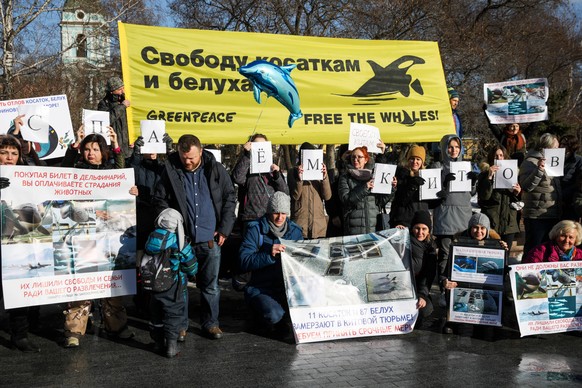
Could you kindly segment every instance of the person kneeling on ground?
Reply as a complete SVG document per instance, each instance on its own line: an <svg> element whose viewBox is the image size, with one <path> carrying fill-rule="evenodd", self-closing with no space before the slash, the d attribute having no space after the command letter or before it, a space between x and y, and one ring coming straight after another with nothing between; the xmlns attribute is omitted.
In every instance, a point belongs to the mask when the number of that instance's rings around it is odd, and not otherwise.
<svg viewBox="0 0 582 388"><path fill-rule="evenodd" d="M454 236L453 243L463 243L464 241L468 243L473 243L477 242L480 245L489 245L491 244L500 246L507 251L508 247L507 243L500 239L499 234L490 228L490 220L484 213L474 213L469 221L468 229ZM447 301L447 311L449 306L449 301L448 292L457 287L458 286L457 282L449 280L446 276L441 276L439 280L441 285L447 292L446 303ZM442 330L444 334L453 334L453 329L451 323L446 322ZM452 258L449 256L447 274L451 273ZM452 250L451 249L448 256L452 255Z"/></svg>
<svg viewBox="0 0 582 388"><path fill-rule="evenodd" d="M250 223L244 235L240 250L240 269L245 272L252 272L250 280L245 289L245 300L258 320L260 327L265 334L287 334L289 327L284 317L288 314L288 310L281 261L281 254L287 248L281 244L280 238L290 240L303 240L302 229L288 218L290 213L290 197L282 192L275 192L271 197L268 204L267 214L259 219Z"/></svg>

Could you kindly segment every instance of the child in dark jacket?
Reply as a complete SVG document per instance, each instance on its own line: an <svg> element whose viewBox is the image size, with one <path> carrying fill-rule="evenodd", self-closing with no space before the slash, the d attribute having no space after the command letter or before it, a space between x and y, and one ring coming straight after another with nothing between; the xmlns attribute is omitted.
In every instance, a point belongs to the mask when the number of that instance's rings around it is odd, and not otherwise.
<svg viewBox="0 0 582 388"><path fill-rule="evenodd" d="M198 270L198 264L191 246L185 239L183 224L183 219L180 213L174 209L168 208L161 212L155 222L156 228L150 235L146 243L145 250L146 254L142 260L142 269L145 260L150 256L158 255L165 251L169 250L168 254L174 281L171 287L165 291L151 293L150 306L150 334L155 343L155 351L162 351L164 347L164 339L166 347L166 356L172 358L178 354L177 344L180 331L184 328L185 310L188 302L187 293L187 277L195 275Z"/></svg>

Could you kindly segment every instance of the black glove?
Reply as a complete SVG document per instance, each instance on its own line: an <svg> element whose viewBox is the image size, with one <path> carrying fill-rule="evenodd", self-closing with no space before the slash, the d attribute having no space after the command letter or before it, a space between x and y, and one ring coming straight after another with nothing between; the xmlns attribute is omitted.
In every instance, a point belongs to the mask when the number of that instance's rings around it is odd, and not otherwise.
<svg viewBox="0 0 582 388"><path fill-rule="evenodd" d="M447 198L448 194L448 191L446 190L440 190L440 191L436 193L436 195L438 198L443 200Z"/></svg>
<svg viewBox="0 0 582 388"><path fill-rule="evenodd" d="M421 186L425 184L426 180L423 178L419 176L415 176L411 178L411 183L416 186Z"/></svg>
<svg viewBox="0 0 582 388"><path fill-rule="evenodd" d="M0 189L2 189L7 188L10 184L9 178L4 177L0 177Z"/></svg>
<svg viewBox="0 0 582 388"><path fill-rule="evenodd" d="M173 140L168 133L165 133L162 139L166 145L166 153L168 154L174 151L173 146Z"/></svg>
<svg viewBox="0 0 582 388"><path fill-rule="evenodd" d="M143 147L145 143L142 136L139 136L135 141L133 150L135 154L141 154L141 147Z"/></svg>
<svg viewBox="0 0 582 388"><path fill-rule="evenodd" d="M455 173L447 173L449 174L445 175L444 182L445 187L450 182L456 180L456 176Z"/></svg>
<svg viewBox="0 0 582 388"><path fill-rule="evenodd" d="M472 182L473 184L476 181L479 175L477 172L471 171L467 173L467 178L469 178Z"/></svg>

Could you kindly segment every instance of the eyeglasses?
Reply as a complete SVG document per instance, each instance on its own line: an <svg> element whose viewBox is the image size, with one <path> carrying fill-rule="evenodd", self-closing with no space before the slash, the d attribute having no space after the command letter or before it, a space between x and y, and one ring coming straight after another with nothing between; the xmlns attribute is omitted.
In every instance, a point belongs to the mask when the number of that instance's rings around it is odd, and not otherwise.
<svg viewBox="0 0 582 388"><path fill-rule="evenodd" d="M362 155L353 155L352 154L351 159L363 159L366 158Z"/></svg>

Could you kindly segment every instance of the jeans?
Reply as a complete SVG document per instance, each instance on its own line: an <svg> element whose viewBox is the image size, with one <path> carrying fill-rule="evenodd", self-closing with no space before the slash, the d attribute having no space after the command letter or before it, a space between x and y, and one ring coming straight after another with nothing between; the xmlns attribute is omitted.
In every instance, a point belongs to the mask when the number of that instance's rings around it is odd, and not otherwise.
<svg viewBox="0 0 582 388"><path fill-rule="evenodd" d="M267 327L278 323L284 316L287 311L287 305L284 290L272 290L260 289L250 286L249 285L245 291L245 299L255 315L259 318L262 325Z"/></svg>
<svg viewBox="0 0 582 388"><path fill-rule="evenodd" d="M207 330L215 326L219 326L218 316L219 312L220 289L218 283L221 259L221 248L213 241L212 248L209 247L209 242L204 242L193 244L198 262L197 286L200 290L201 294L200 308L201 312L201 325L203 330Z"/></svg>

